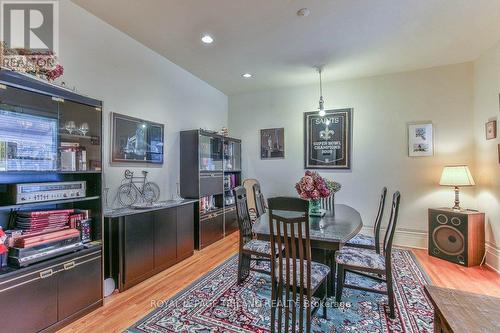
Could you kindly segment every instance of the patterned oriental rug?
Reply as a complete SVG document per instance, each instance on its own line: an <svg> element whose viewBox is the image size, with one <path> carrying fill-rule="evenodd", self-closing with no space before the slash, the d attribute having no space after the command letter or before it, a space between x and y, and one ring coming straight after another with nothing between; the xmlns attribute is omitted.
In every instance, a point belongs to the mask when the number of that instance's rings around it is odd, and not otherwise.
<svg viewBox="0 0 500 333"><path fill-rule="evenodd" d="M154 311L128 329L126 333L193 332L270 332L270 277L253 272L241 287L236 284L237 268L237 257L236 255L169 300L153 302ZM388 317L387 296L349 289L343 291L342 304L335 306L332 298L327 320L321 319L322 309L313 318L312 332L433 332L433 308L422 287L430 281L410 251L395 249L393 253L393 274L395 279L396 319L392 320ZM348 273L347 280L362 285L379 288L386 287L363 277Z"/></svg>

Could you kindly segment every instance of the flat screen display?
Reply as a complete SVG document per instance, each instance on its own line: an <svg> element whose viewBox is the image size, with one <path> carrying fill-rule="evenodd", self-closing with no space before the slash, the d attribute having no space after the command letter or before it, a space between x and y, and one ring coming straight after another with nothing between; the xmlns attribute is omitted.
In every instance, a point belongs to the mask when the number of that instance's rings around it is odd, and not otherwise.
<svg viewBox="0 0 500 333"><path fill-rule="evenodd" d="M57 139L58 123L57 119L50 118L21 113L2 110L0 108L0 172L17 171L53 171L57 170Z"/></svg>

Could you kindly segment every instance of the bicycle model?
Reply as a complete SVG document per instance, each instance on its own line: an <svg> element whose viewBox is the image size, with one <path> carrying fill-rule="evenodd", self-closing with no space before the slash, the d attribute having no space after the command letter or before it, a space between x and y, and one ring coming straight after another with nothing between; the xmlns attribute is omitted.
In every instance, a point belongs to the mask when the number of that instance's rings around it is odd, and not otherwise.
<svg viewBox="0 0 500 333"><path fill-rule="evenodd" d="M133 172L129 170L125 170L125 177L124 181L128 182L121 185L118 190L118 199L121 205L127 207L136 204L139 198L144 202L151 204L159 200L160 193L160 189L158 185L152 182L147 182L147 171L142 171L143 177L134 177Z"/></svg>

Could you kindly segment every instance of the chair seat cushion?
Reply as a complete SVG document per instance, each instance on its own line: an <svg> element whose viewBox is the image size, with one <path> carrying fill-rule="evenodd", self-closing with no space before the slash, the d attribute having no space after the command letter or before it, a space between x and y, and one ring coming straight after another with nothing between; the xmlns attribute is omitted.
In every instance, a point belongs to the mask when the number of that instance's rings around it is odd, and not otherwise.
<svg viewBox="0 0 500 333"><path fill-rule="evenodd" d="M382 254L377 254L374 250L357 248L351 247L343 247L342 249L336 252L336 262L339 264L357 267L364 268L368 268L381 270L385 270L385 258Z"/></svg>
<svg viewBox="0 0 500 333"><path fill-rule="evenodd" d="M330 272L330 268L323 264L312 261L311 264L311 287L313 290L320 285ZM296 272L297 286L300 286L300 280L301 276L300 271L300 260L296 259ZM291 259L289 265L290 269L289 276L290 280L290 284L293 284L293 263ZM286 259L282 260L283 270L283 282L286 283ZM304 271L305 275L304 284L305 286L307 283L307 263L308 262L304 261ZM279 258L276 261L276 269L275 274L277 279L279 276L279 271L278 267L279 263Z"/></svg>
<svg viewBox="0 0 500 333"><path fill-rule="evenodd" d="M270 256L271 254L271 243L268 241L254 240L250 240L250 241L245 244L244 244L243 248L244 250L263 254ZM278 248L276 246L276 253L278 252Z"/></svg>
<svg viewBox="0 0 500 333"><path fill-rule="evenodd" d="M375 241L374 237L362 234L357 234L357 235L347 242L346 245L351 245L356 246L354 245L369 246L375 246Z"/></svg>

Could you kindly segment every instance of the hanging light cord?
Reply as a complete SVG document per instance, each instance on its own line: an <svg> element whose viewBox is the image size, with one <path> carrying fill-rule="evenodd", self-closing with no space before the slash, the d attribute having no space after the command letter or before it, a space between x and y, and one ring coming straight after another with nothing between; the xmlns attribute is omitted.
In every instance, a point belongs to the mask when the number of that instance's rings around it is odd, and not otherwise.
<svg viewBox="0 0 500 333"><path fill-rule="evenodd" d="M320 85L320 97L322 97L322 72L321 68L317 71L319 71Z"/></svg>

